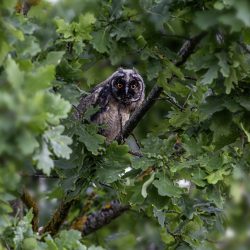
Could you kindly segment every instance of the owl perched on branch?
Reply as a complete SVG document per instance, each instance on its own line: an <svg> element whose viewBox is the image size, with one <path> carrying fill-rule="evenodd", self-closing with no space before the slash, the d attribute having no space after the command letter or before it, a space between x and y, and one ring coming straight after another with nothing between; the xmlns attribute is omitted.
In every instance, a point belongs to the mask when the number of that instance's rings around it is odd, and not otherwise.
<svg viewBox="0 0 250 250"><path fill-rule="evenodd" d="M104 125L104 127L100 133L106 137L108 141L115 139L117 135L121 132L123 127L128 120L131 114L140 106L144 99L145 95L144 91L145 89L144 81L137 71L133 69L126 69L120 68L111 75L111 76L101 83L96 86L90 93L87 97L82 97L78 106L77 107L77 111L75 114L78 119L82 119L85 112L90 106L99 106L99 110L91 117L91 121L92 121L98 124Z"/></svg>

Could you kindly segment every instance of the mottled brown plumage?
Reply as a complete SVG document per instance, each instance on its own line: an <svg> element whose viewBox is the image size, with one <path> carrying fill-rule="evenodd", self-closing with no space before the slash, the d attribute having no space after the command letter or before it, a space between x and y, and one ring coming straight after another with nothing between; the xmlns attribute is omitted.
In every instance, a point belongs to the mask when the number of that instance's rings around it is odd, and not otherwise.
<svg viewBox="0 0 250 250"><path fill-rule="evenodd" d="M106 80L95 87L88 96L82 97L78 106L76 115L78 119L81 119L87 109L91 106L99 106L99 111L92 116L91 119L94 123L105 125L104 129L100 132L110 141L116 138L116 137L121 131L123 127L135 109L140 106L144 99L144 83L142 78L137 71L129 69L124 69L120 68L115 72Z"/></svg>

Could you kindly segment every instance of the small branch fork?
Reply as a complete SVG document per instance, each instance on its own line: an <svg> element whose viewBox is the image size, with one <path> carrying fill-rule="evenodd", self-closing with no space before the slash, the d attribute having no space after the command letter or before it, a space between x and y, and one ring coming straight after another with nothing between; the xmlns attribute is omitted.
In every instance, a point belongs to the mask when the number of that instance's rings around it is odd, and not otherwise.
<svg viewBox="0 0 250 250"><path fill-rule="evenodd" d="M147 112L154 104L163 91L163 88L157 85L155 85L152 89L145 101L142 104L131 116L130 118L125 125L124 128L120 134L116 138L119 143L122 143L132 132L137 125ZM184 42L183 46L181 48L178 53L180 60L179 60L174 63L177 67L183 65L194 51L197 46L207 33L203 32L198 35ZM173 78L174 77L170 78L169 83L173 79Z"/></svg>

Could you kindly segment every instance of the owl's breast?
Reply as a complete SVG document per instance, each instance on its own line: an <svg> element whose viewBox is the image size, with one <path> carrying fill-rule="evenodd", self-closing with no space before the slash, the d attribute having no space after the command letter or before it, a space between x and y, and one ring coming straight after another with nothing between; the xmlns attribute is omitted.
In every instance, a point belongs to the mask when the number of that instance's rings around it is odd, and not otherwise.
<svg viewBox="0 0 250 250"><path fill-rule="evenodd" d="M102 111L98 113L93 121L104 126L101 133L110 141L116 138L117 135L121 132L122 128L130 117L130 110L123 105L119 105L115 100L111 100Z"/></svg>

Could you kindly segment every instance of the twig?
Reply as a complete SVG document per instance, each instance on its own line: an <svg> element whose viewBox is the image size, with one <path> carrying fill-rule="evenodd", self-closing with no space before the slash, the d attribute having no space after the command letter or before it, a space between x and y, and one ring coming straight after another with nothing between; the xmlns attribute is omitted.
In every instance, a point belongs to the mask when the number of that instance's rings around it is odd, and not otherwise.
<svg viewBox="0 0 250 250"><path fill-rule="evenodd" d="M240 46L246 53L250 54L250 50L247 46L247 45L242 42L238 42L240 41L237 42Z"/></svg>
<svg viewBox="0 0 250 250"><path fill-rule="evenodd" d="M184 109L192 93L192 90L191 90L188 95L183 105L183 107Z"/></svg>
<svg viewBox="0 0 250 250"><path fill-rule="evenodd" d="M129 151L128 153L134 156L141 157L143 157L143 154L140 152L133 151Z"/></svg>
<svg viewBox="0 0 250 250"><path fill-rule="evenodd" d="M198 35L184 42L184 43L178 53L178 56L182 57L181 58L179 61L175 62L176 67L177 66L180 66L184 64L187 60L189 56L193 53L196 47L202 39L207 33L208 32L203 32Z"/></svg>
<svg viewBox="0 0 250 250"><path fill-rule="evenodd" d="M165 100L177 107L180 111L184 111L184 107L182 106L174 100L174 98L167 94L165 94L166 98L165 96Z"/></svg>
<svg viewBox="0 0 250 250"><path fill-rule="evenodd" d="M159 97L163 90L163 88L157 85L155 85L152 89L145 101L142 104L131 116L130 118L125 125L121 133L117 136L116 140L120 143L124 141L130 134L147 112L154 104L158 97ZM181 58L180 60L175 62L175 66L180 66L184 64L190 55L192 54L196 47L202 39L206 34L206 32L203 32L198 35L192 38L185 42L178 53L178 54ZM169 83L173 78L172 76L169 80Z"/></svg>
<svg viewBox="0 0 250 250"><path fill-rule="evenodd" d="M33 218L31 223L32 223L33 232L38 230L39 214L39 209L37 203L34 199L26 189L24 189L22 194L21 197L22 202L26 205L28 209L31 209L32 207L33 213Z"/></svg>
<svg viewBox="0 0 250 250"><path fill-rule="evenodd" d="M32 174L24 173L20 173L21 176L26 177L31 177L40 178L44 178L48 179L50 178L54 179L58 179L61 178L57 175L52 175L48 176L44 174L36 173Z"/></svg>

